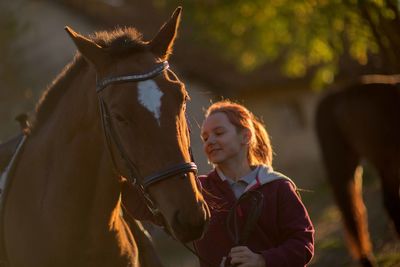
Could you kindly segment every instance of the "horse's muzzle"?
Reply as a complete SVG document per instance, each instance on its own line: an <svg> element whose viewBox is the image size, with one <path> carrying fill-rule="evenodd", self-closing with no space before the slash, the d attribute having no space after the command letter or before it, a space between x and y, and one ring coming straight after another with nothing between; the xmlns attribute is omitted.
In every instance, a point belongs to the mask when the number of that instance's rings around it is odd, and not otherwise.
<svg viewBox="0 0 400 267"><path fill-rule="evenodd" d="M207 229L210 217L210 213L208 207L204 201L200 201L197 211L193 211L190 215L184 214L180 211L176 212L173 219L172 226L173 231L176 238L180 241L184 243L190 242L201 238Z"/></svg>

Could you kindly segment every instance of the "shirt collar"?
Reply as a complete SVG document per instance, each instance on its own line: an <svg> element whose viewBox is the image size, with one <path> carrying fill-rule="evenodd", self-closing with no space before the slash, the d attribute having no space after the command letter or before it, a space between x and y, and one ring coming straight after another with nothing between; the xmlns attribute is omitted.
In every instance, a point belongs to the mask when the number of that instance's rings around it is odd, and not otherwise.
<svg viewBox="0 0 400 267"><path fill-rule="evenodd" d="M238 181L241 181L247 184L247 185L249 184L256 179L260 166L257 166L256 168L249 173L239 179ZM217 167L215 168L218 175L222 181L228 181L230 185L231 184L235 183L235 181L228 177L224 175L222 171Z"/></svg>

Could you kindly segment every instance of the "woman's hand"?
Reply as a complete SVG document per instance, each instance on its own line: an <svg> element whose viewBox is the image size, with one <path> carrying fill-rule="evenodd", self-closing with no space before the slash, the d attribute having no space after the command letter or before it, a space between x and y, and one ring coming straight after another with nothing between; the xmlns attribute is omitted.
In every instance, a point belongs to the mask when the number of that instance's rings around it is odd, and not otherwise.
<svg viewBox="0 0 400 267"><path fill-rule="evenodd" d="M240 267L266 267L266 264L264 259L263 256L257 253L252 252L248 247L244 246L236 246L238 247L233 247L230 252L231 262L232 265Z"/></svg>

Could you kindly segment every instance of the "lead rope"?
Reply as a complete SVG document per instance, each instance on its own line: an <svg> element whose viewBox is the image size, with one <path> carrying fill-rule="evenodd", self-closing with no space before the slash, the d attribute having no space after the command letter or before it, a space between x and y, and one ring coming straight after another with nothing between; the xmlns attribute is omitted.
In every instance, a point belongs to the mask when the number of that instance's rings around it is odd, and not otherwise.
<svg viewBox="0 0 400 267"><path fill-rule="evenodd" d="M263 194L256 190L249 190L241 195L239 199L237 200L227 216L226 227L227 225L227 230L235 246L240 246L246 244L250 235L257 225L257 222L261 214L263 207ZM242 217L240 204L246 200L250 208L247 213L247 217L245 218L243 227L239 230L238 215ZM237 266L230 263L230 257L228 257L224 266L228 267L232 267Z"/></svg>
<svg viewBox="0 0 400 267"><path fill-rule="evenodd" d="M263 194L256 190L249 190L240 196L228 214L226 223L228 232L232 240L236 246L244 245L246 244L251 233L254 229L261 214L263 207ZM244 221L244 225L240 230L238 220L238 209L240 209L241 203L246 201L250 207L250 208Z"/></svg>
<svg viewBox="0 0 400 267"><path fill-rule="evenodd" d="M227 226L228 232L235 245L236 246L240 245L244 245L247 241L251 233L254 229L261 214L263 207L263 194L260 192L255 190L251 190L244 193L236 202L230 211L227 218ZM239 230L237 214L238 214L237 210L243 201L250 201L250 209L246 218L245 223L243 227L241 233ZM197 251L195 251L196 247L193 242L194 249L190 248L186 243L182 243L184 247L197 257L200 261L204 263L210 267L220 267L211 263L198 255ZM233 223L233 230L230 228ZM229 262L227 266L232 266Z"/></svg>

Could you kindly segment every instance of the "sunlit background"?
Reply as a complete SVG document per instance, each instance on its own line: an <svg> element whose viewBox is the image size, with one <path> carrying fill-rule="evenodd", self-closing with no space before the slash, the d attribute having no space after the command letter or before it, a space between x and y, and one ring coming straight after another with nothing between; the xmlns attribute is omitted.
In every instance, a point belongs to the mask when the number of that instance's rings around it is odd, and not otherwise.
<svg viewBox="0 0 400 267"><path fill-rule="evenodd" d="M74 55L75 47L63 29L66 25L83 34L127 25L134 26L142 32L145 40L150 40L176 7L182 4L183 12L181 28L170 63L190 92L189 115L193 127L192 138L195 157L201 173L205 174L211 169L202 153L199 131L203 116L203 111L211 101L228 98L244 104L264 121L271 136L275 152L274 167L292 178L300 188L306 189L302 196L316 227L316 254L310 266L356 266L347 251L339 213L333 202L331 192L327 183L314 130L314 111L319 98L333 87L339 87L362 74L373 73L398 73L400 66L400 35L399 0L381 0L311 0L307 1L289 0L233 0L229 1L207 0L176 1L170 0L35 0L0 0L0 142L5 141L17 134L19 129L14 117L22 112L34 113L35 104L43 91ZM396 241L394 229L388 222L381 203L380 186L373 169L365 163L364 180L364 196L369 216L370 229L375 252L380 266L400 266L400 243ZM153 237L159 254L166 266L198 266L196 258L182 246L169 238L159 228L147 226Z"/></svg>

